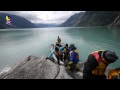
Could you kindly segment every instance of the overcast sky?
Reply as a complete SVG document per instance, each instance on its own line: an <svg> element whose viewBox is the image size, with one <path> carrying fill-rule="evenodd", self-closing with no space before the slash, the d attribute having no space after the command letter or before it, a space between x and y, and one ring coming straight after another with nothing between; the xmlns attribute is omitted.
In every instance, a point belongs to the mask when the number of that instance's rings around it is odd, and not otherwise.
<svg viewBox="0 0 120 90"><path fill-rule="evenodd" d="M25 18L33 23L53 23L60 24L67 20L68 18L76 13L82 12L80 11L0 11L2 14L2 12L12 14L21 16Z"/></svg>

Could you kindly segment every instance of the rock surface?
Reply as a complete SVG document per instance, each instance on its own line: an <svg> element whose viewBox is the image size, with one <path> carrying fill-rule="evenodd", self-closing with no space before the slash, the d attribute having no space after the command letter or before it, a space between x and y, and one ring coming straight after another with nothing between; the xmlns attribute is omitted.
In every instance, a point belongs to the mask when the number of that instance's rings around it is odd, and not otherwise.
<svg viewBox="0 0 120 90"><path fill-rule="evenodd" d="M64 66L60 66L49 60L45 60L46 57L45 56L41 57L29 56L28 57L22 60L11 68L9 71L1 73L0 75L0 79L74 79L66 72L66 68Z"/></svg>
<svg viewBox="0 0 120 90"><path fill-rule="evenodd" d="M84 62L79 62L79 67L80 71L76 72L76 71L72 73L68 71L67 67L66 67L63 65L59 65L56 63L50 60L49 59L45 60L46 57L45 56L41 57L37 57L30 55L32 56L29 56L19 62L13 66L12 65L11 69L7 70L7 72L0 72L0 79L82 79L84 64ZM108 67L106 71L106 76L108 73L108 72L111 68Z"/></svg>

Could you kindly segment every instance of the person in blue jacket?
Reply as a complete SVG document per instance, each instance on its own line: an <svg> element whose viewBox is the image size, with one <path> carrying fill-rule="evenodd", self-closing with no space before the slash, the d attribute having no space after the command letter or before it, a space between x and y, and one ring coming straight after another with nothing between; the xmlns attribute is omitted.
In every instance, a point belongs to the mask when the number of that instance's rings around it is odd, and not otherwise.
<svg viewBox="0 0 120 90"><path fill-rule="evenodd" d="M79 58L79 54L77 48L73 45L75 44L71 44L70 47L71 50L69 54L69 61L68 66L68 70L72 71L76 70L75 69L79 71L78 61L79 62L80 61Z"/></svg>

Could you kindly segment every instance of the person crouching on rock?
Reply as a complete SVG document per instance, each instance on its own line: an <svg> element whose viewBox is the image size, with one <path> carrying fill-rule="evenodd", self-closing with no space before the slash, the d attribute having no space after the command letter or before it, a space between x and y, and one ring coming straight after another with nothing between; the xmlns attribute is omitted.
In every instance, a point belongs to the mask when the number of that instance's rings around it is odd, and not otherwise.
<svg viewBox="0 0 120 90"><path fill-rule="evenodd" d="M90 53L87 60L84 64L83 75L83 79L106 79L105 71L107 66L111 63L114 63L118 58L116 55L116 53L108 50L103 51L105 50L98 50L100 51L95 51Z"/></svg>
<svg viewBox="0 0 120 90"><path fill-rule="evenodd" d="M78 51L74 45L75 44L71 44L69 48L71 49L70 53L69 54L69 60L70 60L68 64L68 70L72 71L71 72L75 70L79 71L79 66L78 65L79 59L79 55Z"/></svg>

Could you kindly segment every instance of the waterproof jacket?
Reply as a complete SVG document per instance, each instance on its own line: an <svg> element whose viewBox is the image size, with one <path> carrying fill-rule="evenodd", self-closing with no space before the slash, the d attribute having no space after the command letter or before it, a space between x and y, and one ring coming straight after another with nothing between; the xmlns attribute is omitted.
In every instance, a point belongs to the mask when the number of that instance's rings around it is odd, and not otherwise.
<svg viewBox="0 0 120 90"><path fill-rule="evenodd" d="M83 79L106 79L106 78L105 74L99 75L93 73L93 72L99 65L100 64L92 54L91 53L88 57L88 58L84 64L83 75ZM98 54L100 58L101 60L101 57L100 57L102 52L104 51L99 51ZM105 66L105 68L106 68L106 67Z"/></svg>

